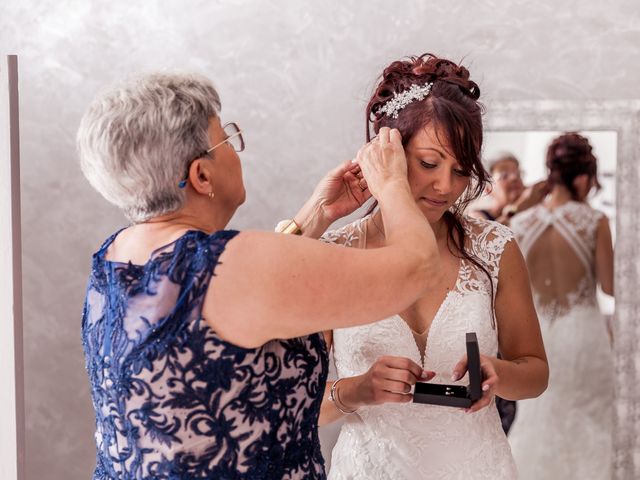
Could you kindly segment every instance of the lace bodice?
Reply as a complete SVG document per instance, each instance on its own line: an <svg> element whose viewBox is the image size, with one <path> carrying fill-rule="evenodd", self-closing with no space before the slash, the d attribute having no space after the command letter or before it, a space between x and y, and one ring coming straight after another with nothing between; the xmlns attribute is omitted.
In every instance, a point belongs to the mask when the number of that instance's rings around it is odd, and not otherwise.
<svg viewBox="0 0 640 480"><path fill-rule="evenodd" d="M526 259L530 273L536 306L539 314L551 320L566 313L577 306L586 304L590 307L596 303L595 255L597 224L604 215L585 203L570 201L556 208L552 212L540 204L514 217L511 226Z"/></svg>
<svg viewBox="0 0 640 480"><path fill-rule="evenodd" d="M454 408L413 404L386 404L358 409L357 413L347 417L333 452L330 478L415 479L419 478L512 479L516 476L509 448L494 404L471 415ZM498 349L498 339L492 316L491 284L485 273L466 260L462 259L455 288L449 292L433 319L426 341L426 352L420 352L410 328L400 316L396 315L370 325L333 330L333 354L339 378L363 374L381 356L388 355L408 357L425 368L436 372L435 383L451 383L451 371L465 352L465 333L475 331L478 337L481 353L496 356ZM497 223L466 217L463 222L470 251L487 267L497 291L501 254L512 236L509 229ZM353 247L366 247L366 218L324 236L325 240ZM468 384L467 375L457 383Z"/></svg>
<svg viewBox="0 0 640 480"><path fill-rule="evenodd" d="M247 349L235 346L218 337L201 316L202 302L225 244L238 232L224 231L209 235L191 230L175 242L156 251L145 266L106 261L105 252L115 236L110 237L93 259L93 267L88 287L82 324L82 337L96 418L97 464L93 480L210 479L325 478L317 432L317 420L328 367L324 340L320 334L288 340L272 341L257 349Z"/></svg>

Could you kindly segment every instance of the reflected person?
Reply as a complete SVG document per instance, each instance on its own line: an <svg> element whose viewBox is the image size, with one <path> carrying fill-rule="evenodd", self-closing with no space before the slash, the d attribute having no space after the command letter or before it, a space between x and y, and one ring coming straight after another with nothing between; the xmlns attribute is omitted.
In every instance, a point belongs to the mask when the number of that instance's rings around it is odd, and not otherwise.
<svg viewBox="0 0 640 480"><path fill-rule="evenodd" d="M375 250L348 250L297 236L255 231L238 232L224 229L245 196L239 153L244 146L241 130L234 124L221 125L219 94L205 77L187 74L149 74L112 87L95 98L82 119L77 138L82 170L93 187L126 215L132 224L109 237L94 255L82 320L82 337L96 420L96 466L93 479L325 478L317 431L318 416L326 379L328 360L322 330L370 323L407 307L438 278L439 258L433 232L413 200L406 176L406 161L398 132L388 130L358 152L357 164L346 163L327 176L307 205L315 212L314 228L326 229L333 219L330 212L348 213L370 194L379 201L388 231L387 245Z"/></svg>
<svg viewBox="0 0 640 480"><path fill-rule="evenodd" d="M613 403L613 355L604 318L600 312L596 298L596 286L600 285L604 293L613 295L613 249L608 219L603 213L590 207L587 200L590 191L599 187L597 176L597 162L588 139L572 131L555 138L548 148L546 163L551 194L543 203L513 218L512 227L526 258L551 372L547 391L538 399L519 402L519 411L509 437L522 479L559 478L611 479Z"/></svg>
<svg viewBox="0 0 640 480"><path fill-rule="evenodd" d="M497 221L508 226L512 217L540 203L548 193L548 185L546 181L538 182L529 187L525 187L522 180L522 174L519 161L512 153L503 152L498 154L487 162L492 179L492 184L487 186L484 197L479 200L476 205L471 207L469 214L477 218L485 218L493 221Z"/></svg>

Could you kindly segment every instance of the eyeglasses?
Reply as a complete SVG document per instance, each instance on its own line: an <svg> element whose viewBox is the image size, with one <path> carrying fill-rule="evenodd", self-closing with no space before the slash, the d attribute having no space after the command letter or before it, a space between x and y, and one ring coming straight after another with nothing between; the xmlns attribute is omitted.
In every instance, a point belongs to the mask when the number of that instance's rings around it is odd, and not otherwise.
<svg viewBox="0 0 640 480"><path fill-rule="evenodd" d="M178 185L180 189L186 186L188 176L188 172L191 165L195 160L208 155L217 148L227 143L237 152L243 152L245 145L242 132L236 122L229 122L223 126L223 130L226 136L225 140L203 151L190 161L188 163L185 175Z"/></svg>
<svg viewBox="0 0 640 480"><path fill-rule="evenodd" d="M244 138L243 140L242 132L239 127L235 122L229 122L223 126L223 130L226 136L226 139L210 148L205 151L201 156L203 156L210 153L217 148L226 143L229 143L233 147L236 152L242 152L245 147Z"/></svg>
<svg viewBox="0 0 640 480"><path fill-rule="evenodd" d="M520 179L524 176L524 172L522 170L518 170L516 171L508 171L496 172L493 177L495 181L503 181L513 179Z"/></svg>

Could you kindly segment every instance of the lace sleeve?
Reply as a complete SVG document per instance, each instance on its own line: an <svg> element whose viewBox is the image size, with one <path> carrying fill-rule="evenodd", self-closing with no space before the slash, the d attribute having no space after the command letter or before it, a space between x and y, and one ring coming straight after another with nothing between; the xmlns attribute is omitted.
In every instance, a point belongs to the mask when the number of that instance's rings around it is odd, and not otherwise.
<svg viewBox="0 0 640 480"><path fill-rule="evenodd" d="M495 291L497 291L500 263L501 257L507 243L514 239L514 234L511 229L497 222L479 219L471 217L465 217L468 234L471 240L471 250L474 256L483 262L490 272L494 283Z"/></svg>
<svg viewBox="0 0 640 480"><path fill-rule="evenodd" d="M364 248L365 244L365 240L364 219L359 219L352 223L338 229L328 231L319 239L322 241L328 243L332 243L348 247Z"/></svg>

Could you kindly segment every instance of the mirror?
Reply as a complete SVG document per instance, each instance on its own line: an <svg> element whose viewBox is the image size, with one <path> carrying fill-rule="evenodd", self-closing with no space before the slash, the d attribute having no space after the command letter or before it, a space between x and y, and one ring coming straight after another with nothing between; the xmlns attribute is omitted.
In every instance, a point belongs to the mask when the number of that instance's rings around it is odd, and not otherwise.
<svg viewBox="0 0 640 480"><path fill-rule="evenodd" d="M547 179L547 172L545 162L548 147L554 139L562 135L564 131L531 131L489 131L485 133L483 152L483 159L494 159L507 153L512 155L519 161L522 180L526 187ZM586 138L593 149L592 153L597 158L598 172L598 180L601 186L600 190L592 189L587 200L589 205L595 209L604 213L608 217L613 240L615 246L616 218L616 171L618 135L616 131L578 131L580 135ZM614 297L605 295L598 288L598 301L602 314L612 316L615 309L615 302ZM477 204L482 205L483 198Z"/></svg>
<svg viewBox="0 0 640 480"><path fill-rule="evenodd" d="M614 398L612 431L613 459L613 478L627 478L626 473L633 472L635 467L634 451L638 451L637 422L628 420L632 412L637 411L637 400L640 396L638 384L640 373L635 361L639 333L637 327L638 315L637 292L640 285L640 273L636 267L638 252L639 226L637 204L639 199L637 158L640 153L640 143L637 138L640 106L639 102L573 102L557 101L517 102L497 102L487 106L485 158L499 151L511 151L521 162L525 185L545 177L544 161L550 140L565 131L577 131L589 139L598 160L598 172L602 188L598 194L589 198L590 205L604 212L609 217L615 245L614 280L615 286L615 300L601 296L601 312L612 314L614 373ZM600 359L594 354L592 360L596 366Z"/></svg>
<svg viewBox="0 0 640 480"><path fill-rule="evenodd" d="M611 259L598 264L598 254L611 249L596 239L607 235L599 228L602 212L607 217L611 230L615 231L615 183L617 144L617 131L579 131L579 136L570 136L561 131L487 131L485 138L483 157L494 179L494 190L476 202L479 210L485 201L489 210L479 211L493 212L519 192L523 184L527 187L548 179L547 151L550 147L566 166L556 171L572 174L579 162L595 158L600 189L592 188L584 202L570 201L569 191L562 183L551 186L549 195L536 196L536 204L513 215L510 223L529 269L531 284L550 369L549 385L541 397L517 402L515 419L507 435L522 478L572 477L609 478L612 458L613 378L613 352L610 338L611 318L616 306L613 296L605 294L599 286L602 280L608 291L613 267ZM501 221L510 221L500 214ZM584 467L584 472L574 470Z"/></svg>

